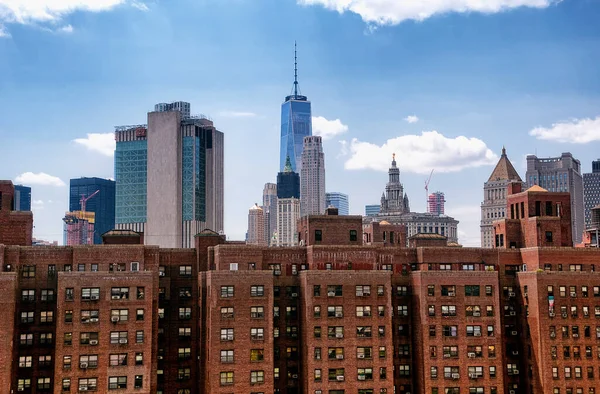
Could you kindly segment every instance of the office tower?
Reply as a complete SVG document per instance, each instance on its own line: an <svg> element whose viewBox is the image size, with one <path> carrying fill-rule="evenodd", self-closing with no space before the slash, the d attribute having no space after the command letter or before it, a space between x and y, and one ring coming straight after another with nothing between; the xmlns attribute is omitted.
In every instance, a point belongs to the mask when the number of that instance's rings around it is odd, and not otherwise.
<svg viewBox="0 0 600 394"><path fill-rule="evenodd" d="M404 193L403 185L400 181L400 172L395 159L395 154L393 154L393 159L388 174L388 182L386 186L385 191L382 195L380 213L385 214L401 214L410 212L410 208L408 195Z"/></svg>
<svg viewBox="0 0 600 394"><path fill-rule="evenodd" d="M561 157L542 158L532 155L527 155L527 164L526 181L529 187L537 185L551 192L569 192L571 196L571 206L573 242L576 244L581 243L584 227L583 181L581 171L580 161L574 158L571 153L562 153Z"/></svg>
<svg viewBox="0 0 600 394"><path fill-rule="evenodd" d="M181 118L184 119L190 118L191 114L190 107L190 102L177 101L172 103L159 103L155 105L154 112L158 112L179 111L181 114Z"/></svg>
<svg viewBox="0 0 600 394"><path fill-rule="evenodd" d="M325 177L325 163L322 145L322 138L319 136L310 136L304 138L304 145L301 157L302 161L302 165L300 173L300 178L301 186L300 190L301 212L301 216L310 215L320 215L325 212L326 204Z"/></svg>
<svg viewBox="0 0 600 394"><path fill-rule="evenodd" d="M439 215L444 215L445 211L445 196L443 192L437 192L433 193L428 196L428 205L427 207L428 213Z"/></svg>
<svg viewBox="0 0 600 394"><path fill-rule="evenodd" d="M116 132L117 146L115 154L115 176L117 185L116 220L118 229L128 229L144 233L144 243L168 247L193 247L195 235L206 229L218 232L223 231L224 199L224 134L215 128L212 121L202 116L182 117L180 110L170 110L168 106L164 111L148 113L148 125L119 127Z"/></svg>
<svg viewBox="0 0 600 394"><path fill-rule="evenodd" d="M365 216L375 216L380 213L381 207L380 203L376 205L366 205L365 208Z"/></svg>
<svg viewBox="0 0 600 394"><path fill-rule="evenodd" d="M300 182L299 175L292 170L292 165L289 157L287 157L283 172L278 173L277 180L277 233L276 246L295 246L297 243L297 236L296 232L297 226L297 222L300 217Z"/></svg>
<svg viewBox="0 0 600 394"><path fill-rule="evenodd" d="M95 236L95 216L94 212L82 211L74 211L70 212L66 212L64 219L63 217L64 227L64 233L63 242L65 246L86 245L93 245Z"/></svg>
<svg viewBox="0 0 600 394"><path fill-rule="evenodd" d="M83 197L85 200L85 211L94 213L94 225L93 244L102 244L102 234L115 228L115 193L116 183L112 180L93 177L89 178L84 178L70 179L69 202L69 210L73 212L82 210L81 201Z"/></svg>
<svg viewBox="0 0 600 394"><path fill-rule="evenodd" d="M481 222L480 226L481 240L481 247L486 248L493 248L495 243L492 222L502 219L506 216L507 197L507 192L509 184L516 183L522 183L521 178L508 158L506 153L506 149L503 147L500 159L489 178L484 184L484 200L481 205Z"/></svg>
<svg viewBox="0 0 600 394"><path fill-rule="evenodd" d="M267 243L265 233L265 215L262 208L256 204L250 208L248 216L248 229L246 243L252 245L267 246Z"/></svg>
<svg viewBox="0 0 600 394"><path fill-rule="evenodd" d="M277 231L277 185L274 183L265 183L263 191L263 210L265 217L265 237L267 245L271 245L272 240L274 235Z"/></svg>
<svg viewBox="0 0 600 394"><path fill-rule="evenodd" d="M307 97L299 94L299 87L297 69L297 57L295 51L295 77L292 94L286 97L281 109L281 130L280 153L280 171L284 171L286 159L289 155L293 172L300 173L302 162L301 156L303 147L303 141L304 137L312 135L312 125L311 104Z"/></svg>
<svg viewBox="0 0 600 394"><path fill-rule="evenodd" d="M592 172L583 174L584 201L585 213L585 228L589 228L592 226L591 213L592 208L600 205L600 159L599 159L592 162Z"/></svg>
<svg viewBox="0 0 600 394"><path fill-rule="evenodd" d="M31 187L20 185L14 185L14 211L31 211Z"/></svg>
<svg viewBox="0 0 600 394"><path fill-rule="evenodd" d="M337 192L330 192L326 194L326 207L332 206L338 208L338 215L349 215L349 199L348 195L343 193Z"/></svg>

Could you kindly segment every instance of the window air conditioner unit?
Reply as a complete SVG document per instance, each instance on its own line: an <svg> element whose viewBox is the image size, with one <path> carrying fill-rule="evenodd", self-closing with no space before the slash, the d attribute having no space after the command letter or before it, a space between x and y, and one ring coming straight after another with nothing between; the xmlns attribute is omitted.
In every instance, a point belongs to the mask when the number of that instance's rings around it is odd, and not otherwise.
<svg viewBox="0 0 600 394"><path fill-rule="evenodd" d="M343 334L341 333L336 333L336 338L343 338Z"/></svg>
<svg viewBox="0 0 600 394"><path fill-rule="evenodd" d="M94 318L90 318L89 321L90 322L94 323L98 322L98 318L96 317L92 317Z"/></svg>
<svg viewBox="0 0 600 394"><path fill-rule="evenodd" d="M480 317L481 315L481 313L479 312L473 312L473 317Z"/></svg>
<svg viewBox="0 0 600 394"><path fill-rule="evenodd" d="M549 312L549 317L555 317L555 313L553 312Z"/></svg>
<svg viewBox="0 0 600 394"><path fill-rule="evenodd" d="M451 378L456 380L460 378L460 374L458 373L453 373L451 376L453 377Z"/></svg>
<svg viewBox="0 0 600 394"><path fill-rule="evenodd" d="M444 353L443 358L450 358L451 356L451 354L445 354Z"/></svg>
<svg viewBox="0 0 600 394"><path fill-rule="evenodd" d="M518 375L519 374L519 370L514 369L513 371L513 375Z"/></svg>
<svg viewBox="0 0 600 394"><path fill-rule="evenodd" d="M578 338L579 336L579 334L575 333L573 334L572 335L573 338Z"/></svg>
<svg viewBox="0 0 600 394"><path fill-rule="evenodd" d="M298 297L298 293L292 293L291 296L293 298L297 298Z"/></svg>
<svg viewBox="0 0 600 394"><path fill-rule="evenodd" d="M367 378L363 375L359 375L358 378L358 380L364 380Z"/></svg>
<svg viewBox="0 0 600 394"><path fill-rule="evenodd" d="M516 391L514 390L509 390L509 394L516 394Z"/></svg>
<svg viewBox="0 0 600 394"><path fill-rule="evenodd" d="M359 354L358 353L357 358L362 359L366 358L365 357L365 355L363 354Z"/></svg>
<svg viewBox="0 0 600 394"><path fill-rule="evenodd" d="M562 317L565 318L567 318L567 313L562 313Z"/></svg>
<svg viewBox="0 0 600 394"><path fill-rule="evenodd" d="M511 335L516 336L518 335L518 332L516 331L511 331Z"/></svg>
<svg viewBox="0 0 600 394"><path fill-rule="evenodd" d="M577 294L576 296L576 292L571 292L570 295L572 298L576 298Z"/></svg>
<svg viewBox="0 0 600 394"><path fill-rule="evenodd" d="M274 270L274 275L276 276L280 276L281 274L281 270Z"/></svg>
<svg viewBox="0 0 600 394"><path fill-rule="evenodd" d="M335 315L336 318L340 318L343 317L343 313L341 312L336 312Z"/></svg>
<svg viewBox="0 0 600 394"><path fill-rule="evenodd" d="M119 340L119 344L127 344L128 342L127 338L120 338Z"/></svg>
<svg viewBox="0 0 600 394"><path fill-rule="evenodd" d="M79 390L80 391L86 391L89 389L87 387L83 386L84 387L80 387Z"/></svg>
<svg viewBox="0 0 600 394"><path fill-rule="evenodd" d="M508 295L510 297L515 297L516 295L516 293L514 292L509 292Z"/></svg>
<svg viewBox="0 0 600 394"><path fill-rule="evenodd" d="M121 299L120 295L112 295L111 298L113 300L117 300Z"/></svg>
<svg viewBox="0 0 600 394"><path fill-rule="evenodd" d="M514 311L510 311L509 315L512 316L516 316L516 312Z"/></svg>
<svg viewBox="0 0 600 394"><path fill-rule="evenodd" d="M87 362L84 362L80 363L80 368L82 369L86 369L88 368L88 364Z"/></svg>
<svg viewBox="0 0 600 394"><path fill-rule="evenodd" d="M89 343L90 345L94 346L98 345L98 340L90 340Z"/></svg>
<svg viewBox="0 0 600 394"><path fill-rule="evenodd" d="M455 292L448 292L448 296L453 297L455 296Z"/></svg>
<svg viewBox="0 0 600 394"><path fill-rule="evenodd" d="M551 332L550 335L551 338L555 338L556 337L556 333L555 332Z"/></svg>
<svg viewBox="0 0 600 394"><path fill-rule="evenodd" d="M294 379L298 379L298 374L293 374L292 377Z"/></svg>
<svg viewBox="0 0 600 394"><path fill-rule="evenodd" d="M112 316L111 318L111 322L116 323L120 321L120 317L118 316Z"/></svg>
<svg viewBox="0 0 600 394"><path fill-rule="evenodd" d="M335 296L335 292L328 292L328 297L334 297Z"/></svg>
<svg viewBox="0 0 600 394"><path fill-rule="evenodd" d="M479 332L475 332L474 335L476 337L480 337L481 335L481 333Z"/></svg>
<svg viewBox="0 0 600 394"><path fill-rule="evenodd" d="M475 358L476 356L477 355L473 352L469 352L468 354L468 358Z"/></svg>
<svg viewBox="0 0 600 394"><path fill-rule="evenodd" d="M159 271L159 277L164 277L165 276L165 272L161 271Z"/></svg>
<svg viewBox="0 0 600 394"><path fill-rule="evenodd" d="M336 355L336 359L341 360L345 357L341 354L337 354L339 355Z"/></svg>
<svg viewBox="0 0 600 394"><path fill-rule="evenodd" d="M337 376L337 381L344 381L344 376Z"/></svg>
<svg viewBox="0 0 600 394"><path fill-rule="evenodd" d="M91 295L90 298L90 300L99 300L99 296L97 295Z"/></svg>

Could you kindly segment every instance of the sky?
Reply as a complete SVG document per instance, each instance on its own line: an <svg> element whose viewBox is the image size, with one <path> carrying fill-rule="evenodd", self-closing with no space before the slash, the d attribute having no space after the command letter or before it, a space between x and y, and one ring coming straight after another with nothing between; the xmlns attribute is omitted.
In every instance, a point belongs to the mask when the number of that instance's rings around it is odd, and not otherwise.
<svg viewBox="0 0 600 394"><path fill-rule="evenodd" d="M479 226L483 187L498 160L503 144L516 169L524 179L526 154L550 157L569 151L582 163L583 172L591 172L591 161L597 159L600 136L600 3L596 0L417 0L413 1L379 0L0 0L0 178L32 186L35 238L62 241L62 218L68 207L68 180L83 176L113 178L114 126L146 123L146 114L159 102L190 101L193 113L209 115L225 136L225 231L229 239L244 239L249 207L261 202L264 183L275 182L279 163L280 105L293 87L294 40L298 42L300 90L313 104L313 132L324 137L327 190L349 193L351 214L364 214L365 204L378 204L387 180L387 171L394 152L413 211L425 211L426 196L424 184L433 169L429 190L446 193L446 213L459 220L459 242L470 247L480 245Z"/></svg>

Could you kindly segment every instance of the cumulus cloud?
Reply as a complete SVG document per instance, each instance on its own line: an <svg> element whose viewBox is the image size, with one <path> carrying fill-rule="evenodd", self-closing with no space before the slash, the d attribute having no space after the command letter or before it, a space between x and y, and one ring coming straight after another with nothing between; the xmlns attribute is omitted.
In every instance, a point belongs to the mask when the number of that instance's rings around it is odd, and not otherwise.
<svg viewBox="0 0 600 394"><path fill-rule="evenodd" d="M415 115L410 115L403 119L407 122L411 124L413 123L417 123L419 120L419 118Z"/></svg>
<svg viewBox="0 0 600 394"><path fill-rule="evenodd" d="M371 169L379 171L387 171L390 165L392 154L395 153L398 164L402 171L421 174L429 174L432 168L437 172L457 172L467 168L497 164L498 156L488 148L484 142L476 138L468 138L464 136L460 136L453 138L448 138L436 131L425 131L418 135L405 135L388 140L381 146L372 143L360 141L355 137L348 146L350 157L345 164L345 168L349 170Z"/></svg>
<svg viewBox="0 0 600 394"><path fill-rule="evenodd" d="M600 141L600 115L594 119L589 118L583 119L576 119L566 122L553 124L550 128L538 127L530 131L529 134L541 140L548 140L566 143L584 144L596 141Z"/></svg>
<svg viewBox="0 0 600 394"><path fill-rule="evenodd" d="M30 172L25 172L15 178L16 183L22 184L30 186L30 185L51 186L61 187L66 185L61 179L55 176L50 175L43 172L36 173Z"/></svg>
<svg viewBox="0 0 600 394"><path fill-rule="evenodd" d="M58 24L68 15L77 11L94 12L108 11L120 5L129 4L141 10L147 10L147 6L141 0L32 0L0 0L0 37L3 31L2 24L10 23L27 24ZM67 30L70 25L66 25Z"/></svg>
<svg viewBox="0 0 600 394"><path fill-rule="evenodd" d="M341 13L348 11L360 15L365 22L378 25L395 25L407 20L422 21L435 15L453 12L460 13L474 12L485 13L496 13L521 7L544 8L563 0L376 0L297 0L298 4L309 5L319 5L331 10Z"/></svg>
<svg viewBox="0 0 600 394"><path fill-rule="evenodd" d="M58 29L59 32L66 33L72 33L74 29L73 28L71 24L64 26Z"/></svg>
<svg viewBox="0 0 600 394"><path fill-rule="evenodd" d="M220 116L225 117L241 118L246 117L255 117L258 115L252 112L232 111L221 111L219 114Z"/></svg>
<svg viewBox="0 0 600 394"><path fill-rule="evenodd" d="M312 117L312 124L313 134L316 135L321 136L323 140L327 140L344 133L348 131L348 126L343 124L340 119L330 120L320 116L318 117Z"/></svg>
<svg viewBox="0 0 600 394"><path fill-rule="evenodd" d="M116 145L115 139L113 133L89 133L86 138L79 138L72 141L83 146L89 150L94 151L106 156L113 156Z"/></svg>

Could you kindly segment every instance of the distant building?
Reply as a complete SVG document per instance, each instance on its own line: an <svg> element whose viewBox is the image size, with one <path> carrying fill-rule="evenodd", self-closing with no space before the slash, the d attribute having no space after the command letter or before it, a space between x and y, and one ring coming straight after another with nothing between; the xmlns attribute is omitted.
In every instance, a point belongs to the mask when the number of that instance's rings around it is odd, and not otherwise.
<svg viewBox="0 0 600 394"><path fill-rule="evenodd" d="M297 227L297 223L300 216L300 199L299 184L300 182L298 174L293 171L289 156L283 171L278 174L277 180L277 194L278 198L277 205L277 236L275 246L294 246L298 244Z"/></svg>
<svg viewBox="0 0 600 394"><path fill-rule="evenodd" d="M381 203L380 214L401 214L410 212L410 208L408 195L404 193L403 185L400 181L400 172L395 159L395 154L393 154L393 158L391 166L388 173L389 179L384 192L381 198Z"/></svg>
<svg viewBox="0 0 600 394"><path fill-rule="evenodd" d="M95 213L93 244L102 244L102 234L115 228L115 181L101 178L91 177L93 178L79 178L70 180L69 203L69 210L73 212L81 210L81 200L82 196L87 197L99 190L99 193L86 201L86 211Z"/></svg>
<svg viewBox="0 0 600 394"><path fill-rule="evenodd" d="M31 187L20 185L15 185L14 188L15 193L14 198L14 211L31 211Z"/></svg>
<svg viewBox="0 0 600 394"><path fill-rule="evenodd" d="M592 208L600 205L600 159L599 159L592 162L592 172L583 174L583 179L585 219L585 229L592 227L591 212Z"/></svg>
<svg viewBox="0 0 600 394"><path fill-rule="evenodd" d="M265 183L263 190L263 212L265 216L265 237L267 245L271 245L273 238L277 231L277 185L274 183Z"/></svg>
<svg viewBox="0 0 600 394"><path fill-rule="evenodd" d="M322 144L322 138L319 136L309 136L304 138L304 145L301 157L302 165L300 172L300 181L301 185L300 190L301 212L301 216L310 215L321 215L325 212L326 204L325 177L325 162Z"/></svg>
<svg viewBox="0 0 600 394"><path fill-rule="evenodd" d="M326 207L332 206L338 209L338 214L342 216L349 215L349 199L348 195L343 193L337 192L330 192L326 194Z"/></svg>
<svg viewBox="0 0 600 394"><path fill-rule="evenodd" d="M32 241L32 246L58 246L58 241L49 241L33 238Z"/></svg>
<svg viewBox="0 0 600 394"><path fill-rule="evenodd" d="M445 215L445 196L443 192L437 192L433 193L428 196L428 204L427 208L429 213L440 215Z"/></svg>
<svg viewBox="0 0 600 394"><path fill-rule="evenodd" d="M248 228L246 240L248 244L263 246L267 245L265 234L265 216L262 208L256 204L250 208L248 216Z"/></svg>
<svg viewBox="0 0 600 394"><path fill-rule="evenodd" d="M65 246L86 245L94 245L95 225L95 216L94 212L73 211L75 212L67 212L63 218L64 224L64 239L63 241Z"/></svg>
<svg viewBox="0 0 600 394"><path fill-rule="evenodd" d="M537 185L550 192L569 192L571 196L571 204L572 226L573 241L577 244L581 243L584 227L584 211L583 182L580 161L574 158L571 153L562 153L561 157L542 158L532 155L527 155L527 165L526 180L528 188Z"/></svg>
<svg viewBox="0 0 600 394"><path fill-rule="evenodd" d="M224 204L224 134L215 128L212 121L202 116L189 116L189 103L177 102L170 104L156 104L157 111L148 113L148 125L118 127L116 131L117 147L115 153L116 207L116 228L122 230L131 230L144 234L143 240L146 244L164 247L193 247L195 235L207 228L216 232L223 231Z"/></svg>
<svg viewBox="0 0 600 394"><path fill-rule="evenodd" d="M366 205L365 208L365 216L375 216L380 213L381 209L381 205Z"/></svg>
<svg viewBox="0 0 600 394"><path fill-rule="evenodd" d="M507 156L505 148L503 147L500 159L483 188L484 194L484 200L481 205L481 223L480 227L481 237L481 247L486 248L493 248L495 243L494 237L493 222L500 219L504 218L506 213L507 195L508 185L516 183L522 183L522 180Z"/></svg>

